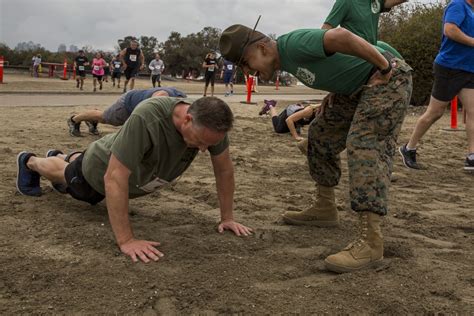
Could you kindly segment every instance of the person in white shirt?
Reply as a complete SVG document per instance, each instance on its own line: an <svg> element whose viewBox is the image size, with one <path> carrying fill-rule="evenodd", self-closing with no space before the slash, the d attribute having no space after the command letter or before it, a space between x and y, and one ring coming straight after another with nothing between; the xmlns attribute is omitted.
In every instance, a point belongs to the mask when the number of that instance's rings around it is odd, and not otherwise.
<svg viewBox="0 0 474 316"><path fill-rule="evenodd" d="M151 71L151 79L153 87L155 87L157 82L159 88L160 86L161 88L161 75L165 67L164 62L160 59L160 55L156 52L155 58L150 62L149 66L148 66Z"/></svg>

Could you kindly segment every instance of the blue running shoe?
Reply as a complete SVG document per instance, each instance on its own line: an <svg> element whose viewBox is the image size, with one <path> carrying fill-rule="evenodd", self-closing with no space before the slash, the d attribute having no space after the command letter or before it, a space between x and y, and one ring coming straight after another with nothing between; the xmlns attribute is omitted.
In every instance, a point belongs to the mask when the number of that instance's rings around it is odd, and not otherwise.
<svg viewBox="0 0 474 316"><path fill-rule="evenodd" d="M17 189L22 195L35 196L41 196L42 193L40 185L40 175L39 173L29 169L26 164L28 160L31 156L35 156L34 154L23 151L18 154L17 159L17 179L16 183Z"/></svg>
<svg viewBox="0 0 474 316"><path fill-rule="evenodd" d="M474 160L469 159L469 157L466 157L464 168L465 171L474 172Z"/></svg>
<svg viewBox="0 0 474 316"><path fill-rule="evenodd" d="M67 186L63 184L59 183L55 183L51 182L51 184L54 190L59 193L64 194L68 193L67 192L66 187L67 189ZM47 157L54 157L60 154L63 154L63 152L59 150L51 149L47 151L46 156Z"/></svg>

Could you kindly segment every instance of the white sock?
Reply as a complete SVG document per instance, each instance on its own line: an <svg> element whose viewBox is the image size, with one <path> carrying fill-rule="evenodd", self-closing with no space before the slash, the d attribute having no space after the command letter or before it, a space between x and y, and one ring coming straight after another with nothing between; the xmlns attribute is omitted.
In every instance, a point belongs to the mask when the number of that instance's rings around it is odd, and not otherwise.
<svg viewBox="0 0 474 316"><path fill-rule="evenodd" d="M409 148L407 144L406 146L406 149L409 151L416 151L416 147L414 148Z"/></svg>
<svg viewBox="0 0 474 316"><path fill-rule="evenodd" d="M474 153L471 153L467 156L469 160L474 160Z"/></svg>

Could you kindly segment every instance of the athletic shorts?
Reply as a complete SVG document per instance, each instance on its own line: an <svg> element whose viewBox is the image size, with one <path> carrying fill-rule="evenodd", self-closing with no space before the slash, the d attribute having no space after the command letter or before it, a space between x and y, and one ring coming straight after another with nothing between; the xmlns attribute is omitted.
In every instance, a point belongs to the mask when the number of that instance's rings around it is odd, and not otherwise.
<svg viewBox="0 0 474 316"><path fill-rule="evenodd" d="M226 72L224 73L224 77L223 79L225 84L228 84L232 82L232 74L234 73L230 72Z"/></svg>
<svg viewBox="0 0 474 316"><path fill-rule="evenodd" d="M67 185L66 191L74 198L78 200L87 202L92 205L96 204L103 200L106 197L94 190L86 180L83 175L82 170L82 164L84 153L81 153L77 158L66 166L65 171L65 177Z"/></svg>
<svg viewBox="0 0 474 316"><path fill-rule="evenodd" d="M438 100L445 102L451 101L462 89L474 89L474 73L468 72L461 70L449 68L440 65L436 63L433 63L434 82L431 95Z"/></svg>
<svg viewBox="0 0 474 316"><path fill-rule="evenodd" d="M128 67L124 70L124 74L127 80L137 77L139 69L139 67L131 68L132 67Z"/></svg>
<svg viewBox="0 0 474 316"><path fill-rule="evenodd" d="M84 78L86 77L86 73L84 69L83 71L77 71L77 76L82 77L80 78Z"/></svg>
<svg viewBox="0 0 474 316"><path fill-rule="evenodd" d="M214 87L215 77L215 72L212 72L206 71L205 76L205 85L208 86L210 82L212 87L213 85Z"/></svg>
<svg viewBox="0 0 474 316"><path fill-rule="evenodd" d="M125 102L126 96L129 92L122 94L118 100L103 112L103 117L104 123L116 126L120 126L124 124L126 120L130 117L130 113L128 111L125 106Z"/></svg>
<svg viewBox="0 0 474 316"><path fill-rule="evenodd" d="M273 116L272 118L272 122L274 129L276 133L289 133L290 131L286 123L286 119L288 118L287 113L285 108L278 116Z"/></svg>
<svg viewBox="0 0 474 316"><path fill-rule="evenodd" d="M93 74L93 77L100 81L102 80L103 75L99 75Z"/></svg>
<svg viewBox="0 0 474 316"><path fill-rule="evenodd" d="M121 72L113 72L112 74L112 78L116 79L120 79L121 77Z"/></svg>

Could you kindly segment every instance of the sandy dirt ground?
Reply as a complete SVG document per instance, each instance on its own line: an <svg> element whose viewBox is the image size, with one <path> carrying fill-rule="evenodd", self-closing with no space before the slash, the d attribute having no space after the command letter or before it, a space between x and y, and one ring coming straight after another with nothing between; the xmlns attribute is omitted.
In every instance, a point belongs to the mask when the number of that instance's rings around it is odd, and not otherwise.
<svg viewBox="0 0 474 316"><path fill-rule="evenodd" d="M83 125L83 138L72 138L67 134L66 119L71 114L91 107L84 106L58 107L1 107L0 168L0 314L142 314L146 315L199 314L270 314L309 313L348 314L471 314L474 309L474 213L474 176L462 171L466 145L466 133L441 131L450 122L447 115L430 130L420 147L419 158L429 169L416 172L403 168L398 154L395 158L396 179L390 191L390 214L384 219L385 260L376 268L349 274L337 275L324 270L323 259L347 245L356 235L356 215L348 208L348 184L345 152L342 156L345 171L336 192L342 222L339 228L329 229L288 226L281 223L279 216L284 210L302 210L311 205L315 190L307 169L306 159L299 152L290 136L273 134L269 117L257 117L258 107L231 102L236 118L235 128L230 134L232 156L236 173L235 216L237 220L254 228L256 234L247 238L238 238L229 233L220 234L215 231L219 215L213 175L208 154L201 154L174 188L131 201L131 220L137 237L160 241L165 257L157 263L135 264L120 253L114 242L104 203L93 207L52 191L47 181L42 181L43 195L38 198L20 196L15 189L16 170L15 159L18 152L28 150L43 156L48 148L56 148L68 151L83 149L99 137L87 134ZM411 108L400 137L400 143L407 140L421 110ZM114 132L117 128L98 126L102 134ZM282 109L290 101L278 103Z"/></svg>

